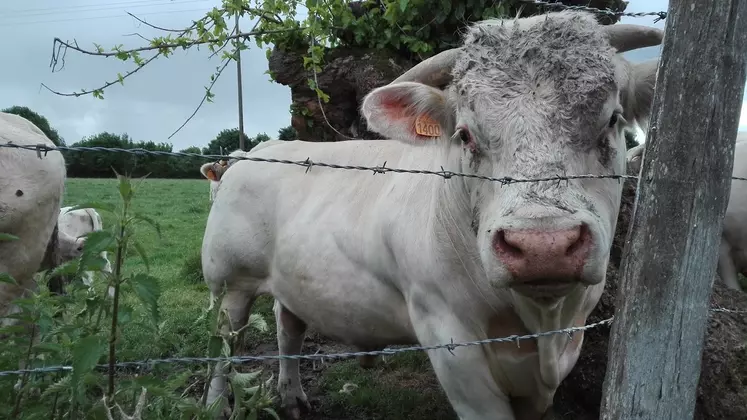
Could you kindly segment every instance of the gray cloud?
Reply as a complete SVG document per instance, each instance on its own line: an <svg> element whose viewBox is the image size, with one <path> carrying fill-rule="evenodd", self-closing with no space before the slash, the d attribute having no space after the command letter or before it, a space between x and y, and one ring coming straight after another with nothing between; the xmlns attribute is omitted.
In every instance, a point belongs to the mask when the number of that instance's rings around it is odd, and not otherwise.
<svg viewBox="0 0 747 420"><path fill-rule="evenodd" d="M166 139L193 111L203 94L211 74L220 63L219 56L208 59L209 51L205 48L176 52L168 59L159 58L126 81L124 87L118 84L106 89L104 100L85 97L60 97L40 88L41 81L57 91L69 92L95 88L133 68L133 63L124 63L114 58L90 57L68 50L63 71L51 73L49 66L53 37L76 41L82 48L93 49L94 41L107 49L119 44L129 47L141 46L145 41L135 36L125 36L137 32L148 38L164 34L137 22L124 12L129 11L156 25L169 28L183 28L219 3L211 0L105 0L97 3L93 0L69 0L62 6L57 0L25 0L12 6L0 6L0 37L6 41L3 47L3 64L0 68L0 106L25 105L47 117L69 144L104 130L119 133L126 132L136 140L169 141L178 150L194 145L203 146L221 130L238 126L235 62L230 64L214 88L214 103L205 104L192 121L171 139ZM279 128L290 125L290 89L268 80L265 52L252 43L242 55L245 130L249 136L263 131L274 137ZM667 0L630 1L629 12L667 10ZM625 53L632 61L639 61L660 56L661 46ZM653 23L655 17L626 18L621 21L664 28L664 22ZM247 19L241 22L242 28L249 29L253 23Z"/></svg>

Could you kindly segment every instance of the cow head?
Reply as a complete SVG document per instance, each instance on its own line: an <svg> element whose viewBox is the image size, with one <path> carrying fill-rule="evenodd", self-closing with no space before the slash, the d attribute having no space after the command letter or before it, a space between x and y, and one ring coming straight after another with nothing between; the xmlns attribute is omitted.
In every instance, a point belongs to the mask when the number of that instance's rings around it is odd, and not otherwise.
<svg viewBox="0 0 747 420"><path fill-rule="evenodd" d="M58 243L60 259L61 259L60 263L62 263L78 258L82 255L83 249L85 242L85 237L76 238L66 233L62 230L58 230Z"/></svg>
<svg viewBox="0 0 747 420"><path fill-rule="evenodd" d="M222 177L231 165L237 161L236 157L241 157L246 156L247 152L242 151L241 149L237 149L229 154L229 160L227 161L223 159L213 162L203 164L200 168L201 174L210 181L210 202L214 201Z"/></svg>
<svg viewBox="0 0 747 420"><path fill-rule="evenodd" d="M491 177L540 178L561 175L619 175L625 173L625 128L632 128L633 122L646 123L649 116L658 61L630 64L619 53L662 43L663 32L656 28L622 24L603 26L586 12L564 11L529 18L481 21L467 29L463 46L439 54L419 64L388 85L372 90L364 99L361 109L371 129L389 138L419 145L442 145L444 169ZM449 208L449 218L463 217L458 223L471 227L480 261L492 286L500 288L507 287L518 294L535 299L557 299L578 288L603 283L621 198L622 182L614 179L580 179L564 181L518 183L505 186L495 182L459 177L446 182L440 205Z"/></svg>
<svg viewBox="0 0 747 420"><path fill-rule="evenodd" d="M227 170L227 164L225 160L218 160L220 161L206 163L201 166L200 169L201 174L210 181L210 199L211 203L214 199L223 173Z"/></svg>

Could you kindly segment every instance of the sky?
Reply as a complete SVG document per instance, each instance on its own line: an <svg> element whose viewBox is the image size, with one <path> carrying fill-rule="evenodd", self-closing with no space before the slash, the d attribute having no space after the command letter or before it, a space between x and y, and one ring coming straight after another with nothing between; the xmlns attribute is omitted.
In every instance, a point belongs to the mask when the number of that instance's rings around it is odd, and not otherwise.
<svg viewBox="0 0 747 420"><path fill-rule="evenodd" d="M177 51L167 59L159 58L125 81L124 86L117 84L106 89L102 100L88 96L74 97L58 96L41 87L41 82L57 91L70 92L96 88L135 67L132 62L125 63L115 58L94 57L67 51L64 69L52 73L50 67L53 39L74 40L83 48L92 49L94 41L107 49L119 44L129 48L142 46L146 42L133 33L149 38L165 34L140 23L125 13L130 12L154 25L175 29L184 28L221 2L214 0L67 0L64 7L58 0L4 1L0 8L0 39L6 39L3 48L3 64L0 68L0 109L15 105L26 106L46 117L68 144L103 131L128 134L132 139L172 143L176 151L192 146L204 146L222 130L238 126L238 112L235 63L231 63L213 88L214 103L206 103L189 123L172 137L168 138L192 113L204 94L204 87L220 62L219 55L209 59L210 52L206 48ZM263 131L274 138L280 128L290 125L290 88L270 81L265 51L252 43L242 54L242 72L245 132L251 137ZM626 12L667 11L668 0L631 0ZM624 55L632 61L639 61L659 56L661 46L632 51ZM653 24L655 17L623 18L622 22L664 27L664 21ZM739 129L747 129L747 107L743 107ZM243 29L249 30L254 22L246 18L239 23Z"/></svg>

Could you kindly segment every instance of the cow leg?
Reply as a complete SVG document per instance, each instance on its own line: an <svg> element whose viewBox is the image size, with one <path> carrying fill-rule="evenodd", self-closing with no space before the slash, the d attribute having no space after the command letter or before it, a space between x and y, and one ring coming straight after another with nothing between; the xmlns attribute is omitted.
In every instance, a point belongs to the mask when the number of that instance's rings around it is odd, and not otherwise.
<svg viewBox="0 0 747 420"><path fill-rule="evenodd" d="M228 334L231 330L236 331L248 322L249 312L255 298L254 292L250 292L243 290L230 290L225 295L221 303L220 312L226 311L230 317L231 325L226 322L221 327L221 333ZM222 405L226 403L226 386L227 362L217 362L208 390L206 401L208 406L219 398L223 399Z"/></svg>
<svg viewBox="0 0 747 420"><path fill-rule="evenodd" d="M460 420L516 420L509 399L499 388L487 367L490 363L482 346L468 346L456 348L451 351L444 349L427 350L427 353L439 381L448 399ZM446 343L471 341L486 338L472 333L468 327L453 315L447 306L431 300L427 302L414 303L410 310L412 322L419 341L422 346L440 345Z"/></svg>
<svg viewBox="0 0 747 420"><path fill-rule="evenodd" d="M735 290L741 290L738 282L736 266L731 256L730 247L722 236L719 252L718 265L718 273L721 279L728 288Z"/></svg>
<svg viewBox="0 0 747 420"><path fill-rule="evenodd" d="M311 408L306 395L302 388L300 377L300 364L298 359L280 359L279 375L277 389L281 399L281 406L290 419L300 419L301 407L307 410ZM301 353L307 327L306 323L300 319L281 304L275 299L274 310L276 319L279 354L284 355L292 355Z"/></svg>

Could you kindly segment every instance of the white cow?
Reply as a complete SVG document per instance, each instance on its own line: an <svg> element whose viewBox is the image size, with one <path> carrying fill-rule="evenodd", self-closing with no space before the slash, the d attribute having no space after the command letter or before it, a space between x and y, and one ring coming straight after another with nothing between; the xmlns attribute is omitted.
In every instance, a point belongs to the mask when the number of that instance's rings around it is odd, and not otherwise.
<svg viewBox="0 0 747 420"><path fill-rule="evenodd" d="M645 138L644 142L634 147L627 151L627 159L628 165L636 174L640 173L640 170L644 156L645 146ZM736 143L747 141L747 131L738 131L736 138ZM739 158L735 153L734 164L736 171L737 162ZM647 133L644 131L645 135Z"/></svg>
<svg viewBox="0 0 747 420"><path fill-rule="evenodd" d="M83 244L85 239L84 235L96 231L101 231L103 228L103 223L100 215L94 208L83 208L72 210L72 206L60 208L58 220L59 232L80 241L81 245ZM83 275L82 282L91 288L93 280L93 273L87 270ZM100 255L106 262L105 266L102 271L108 273L112 273L110 261L108 259L106 251L102 251ZM73 254L63 254L62 258L64 262L77 258L82 250L82 246ZM112 298L114 294L114 290L111 286L108 292Z"/></svg>
<svg viewBox="0 0 747 420"><path fill-rule="evenodd" d="M8 273L16 280L17 285L0 281L0 317L4 326L18 323L16 319L5 317L19 311L13 301L37 289L34 274L41 269L52 268L59 263L59 239L56 232L57 215L63 192L66 173L64 158L58 151L51 151L40 157L33 151L0 147L0 217L0 233L15 235L19 239L8 242L0 240L0 273ZM0 144L13 143L19 145L38 145L55 146L41 130L23 117L0 112Z"/></svg>
<svg viewBox="0 0 747 420"><path fill-rule="evenodd" d="M235 330L246 323L253 300L264 293L274 296L280 354L300 354L307 326L343 343L371 350L394 344L436 345L583 326L602 293L623 185L615 179L576 179L565 182L535 182L507 185L473 178L394 173L381 175L319 167L307 168L242 160L226 171L209 215L202 247L202 271L213 296L227 288L220 307L229 312ZM625 129L649 116L658 61L630 64L618 53L661 43L663 32L655 28L621 24L601 26L591 13L565 11L527 18L479 22L467 29L463 46L424 61L390 84L373 90L363 99L362 112L370 129L392 140L318 143L293 141L250 152L250 156L355 165L455 171L482 177L536 178L562 174L625 174ZM563 333L528 341L427 351L440 383L460 420L537 420L549 414L556 389L576 363L584 336L580 331L571 339ZM281 403L294 418L308 402L300 381L298 360L281 360L278 381ZM208 388L207 404L225 396L225 378L220 367Z"/></svg>
<svg viewBox="0 0 747 420"><path fill-rule="evenodd" d="M747 181L741 180L732 180L729 199L726 212L724 217L717 269L720 278L726 286L734 290L742 290L738 281L738 274L747 275ZM736 141L732 177L747 178L747 132L741 131L737 133ZM636 173L640 174L645 147L645 142L627 151L628 166Z"/></svg>
<svg viewBox="0 0 747 420"><path fill-rule="evenodd" d="M729 202L724 218L718 265L718 274L727 287L737 290L742 290L738 281L738 274L747 275L747 181L734 179L731 182ZM735 146L734 163L732 177L747 178L747 139L747 132L740 132L737 136L737 142Z"/></svg>

